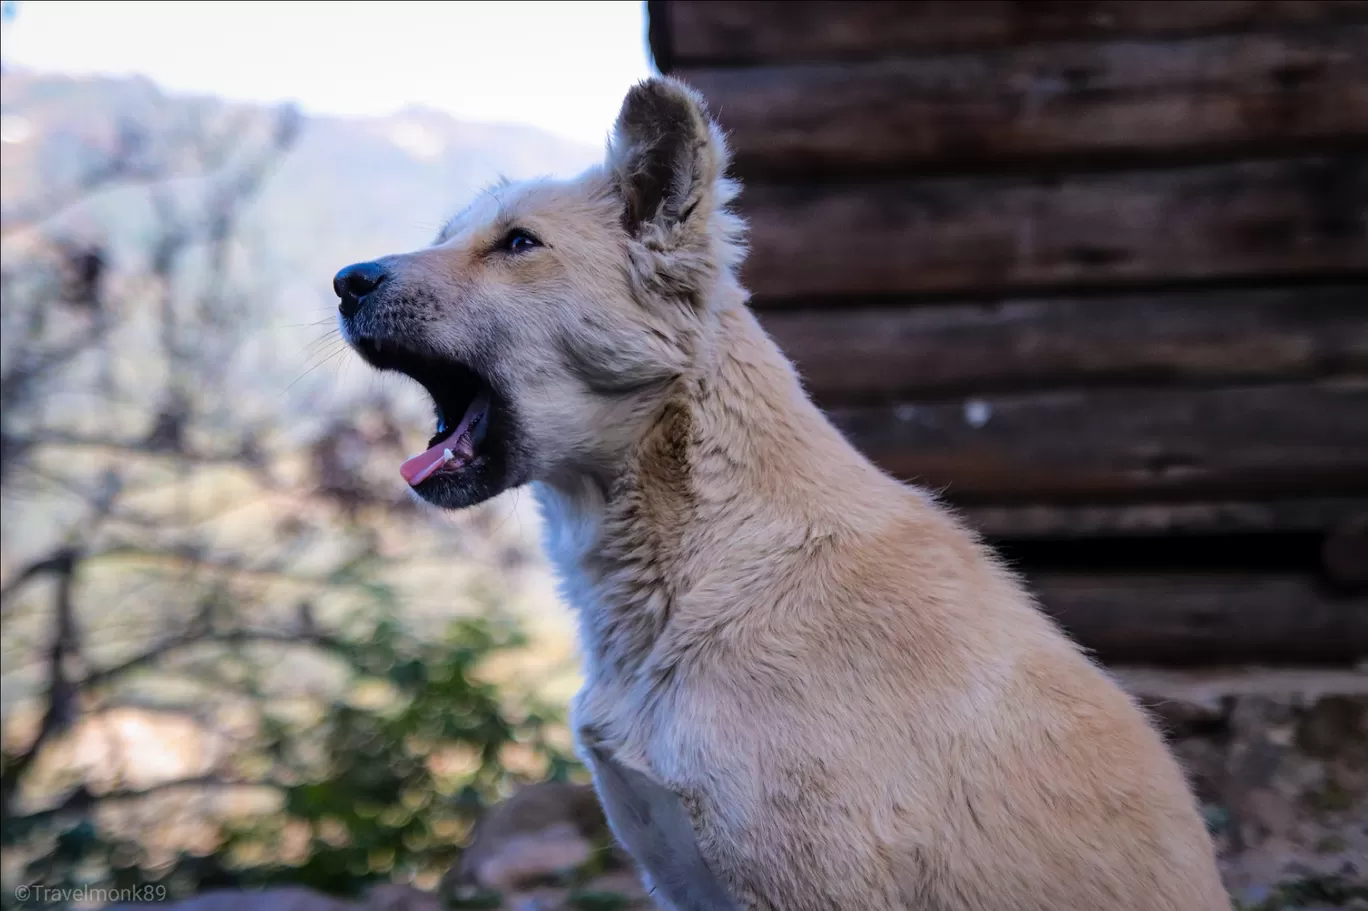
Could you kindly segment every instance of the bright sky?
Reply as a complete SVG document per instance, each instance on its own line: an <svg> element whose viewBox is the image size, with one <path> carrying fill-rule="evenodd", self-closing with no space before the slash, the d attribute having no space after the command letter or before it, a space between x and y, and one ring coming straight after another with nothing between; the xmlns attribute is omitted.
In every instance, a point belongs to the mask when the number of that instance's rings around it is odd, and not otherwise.
<svg viewBox="0 0 1368 911"><path fill-rule="evenodd" d="M171 91L215 94L235 99L267 102L294 100L315 114L387 114L412 104L435 108L465 120L527 123L596 146L604 140L627 86L650 73L645 35L645 3L638 0L607 2L396 2L284 2L208 2L152 2L23 0L5 29L3 57L7 65L72 74L144 74Z"/></svg>

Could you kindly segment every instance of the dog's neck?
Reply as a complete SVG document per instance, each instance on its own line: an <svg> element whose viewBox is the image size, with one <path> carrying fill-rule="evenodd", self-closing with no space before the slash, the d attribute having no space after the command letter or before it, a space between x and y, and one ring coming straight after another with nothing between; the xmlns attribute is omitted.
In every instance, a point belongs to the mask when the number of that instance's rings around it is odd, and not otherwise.
<svg viewBox="0 0 1368 911"><path fill-rule="evenodd" d="M892 482L851 447L804 394L795 372L746 307L739 303L717 310L717 325L694 373L674 383L621 472L609 482L585 476L574 483L536 484L546 528L546 547L568 601L579 613L589 668L628 674L648 653L667 622L688 602L687 593L706 583L754 581L757 571L783 572L774 554L798 554L823 538L851 529L853 519L887 497ZM709 623L722 618L694 618L690 622Z"/></svg>

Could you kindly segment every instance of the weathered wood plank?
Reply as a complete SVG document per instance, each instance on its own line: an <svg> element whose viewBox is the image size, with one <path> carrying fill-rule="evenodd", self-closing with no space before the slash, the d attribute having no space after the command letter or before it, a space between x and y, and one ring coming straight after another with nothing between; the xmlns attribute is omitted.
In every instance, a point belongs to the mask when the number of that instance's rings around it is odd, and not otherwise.
<svg viewBox="0 0 1368 911"><path fill-rule="evenodd" d="M920 0L908 4L880 0L750 0L744 3L720 3L715 0L654 0L650 4L652 51L662 69L691 62L747 62L840 59L932 50L1003 47L1037 42L1136 35L1180 35L1204 32L1359 22L1368 16L1368 3L1358 0L1057 0L1053 2L1015 2L1011 0Z"/></svg>
<svg viewBox="0 0 1368 911"><path fill-rule="evenodd" d="M1302 378L1355 369L1368 375L1368 284L1333 287L1139 294L1102 298L1015 299L991 303L952 303L823 310L771 310L758 313L763 325L801 372L806 387L826 403L887 400L896 397L1112 383L1227 382Z"/></svg>
<svg viewBox="0 0 1368 911"><path fill-rule="evenodd" d="M1061 502L1162 493L1214 498L1363 495L1368 486L1368 380L1352 379L1308 384L1211 389L1067 391L894 406L832 409L831 419L859 449L891 473L945 492L956 501L968 504L1053 501Z"/></svg>
<svg viewBox="0 0 1368 911"><path fill-rule="evenodd" d="M742 273L751 291L761 299L912 293L995 292L1077 284L1101 287L1139 282L1363 273L1368 267L1368 155L1246 162L1167 170L1077 176L1065 181L1042 178L952 179L881 182L834 186L751 184L742 192L741 209L751 222L752 251Z"/></svg>
<svg viewBox="0 0 1368 911"><path fill-rule="evenodd" d="M1225 663L1351 662L1368 656L1368 597L1336 596L1321 590L1310 576L1231 574L1114 575L1045 574L1027 578L1045 610L1057 618L1074 639L1108 663L1126 663L1211 665Z"/></svg>
<svg viewBox="0 0 1368 911"><path fill-rule="evenodd" d="M741 178L920 168L971 168L988 163L1088 156L1091 163L1159 155L1306 149L1308 143L1321 142L1341 147L1358 139L1368 148L1368 27L1368 23L1306 33L1227 35L1165 41L1095 43L1029 47L992 55L964 54L843 64L817 64L746 68L684 68L677 72L704 94L727 131Z"/></svg>
<svg viewBox="0 0 1368 911"><path fill-rule="evenodd" d="M1129 503L1065 505L1044 503L1001 506L984 505L964 507L958 511L969 524L991 538L1019 540L1048 539L1082 539L1147 535L1216 535L1280 533L1325 533L1357 515L1368 513L1368 497L1335 497L1206 502L1180 502L1152 501Z"/></svg>
<svg viewBox="0 0 1368 911"><path fill-rule="evenodd" d="M1349 516L1330 529L1323 543L1322 561L1326 575L1337 585L1361 588L1368 587L1368 506Z"/></svg>

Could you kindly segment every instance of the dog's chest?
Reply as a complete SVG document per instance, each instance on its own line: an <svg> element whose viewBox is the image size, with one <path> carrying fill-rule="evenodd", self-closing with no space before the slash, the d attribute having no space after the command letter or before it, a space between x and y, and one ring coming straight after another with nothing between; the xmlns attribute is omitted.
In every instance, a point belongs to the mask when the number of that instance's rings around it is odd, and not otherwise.
<svg viewBox="0 0 1368 911"><path fill-rule="evenodd" d="M543 540L546 554L558 579L561 594L578 618L587 676L617 678L624 684L652 671L651 666L661 655L658 647L680 593L681 583L674 569L679 563L679 539L669 539L643 524L632 508L631 500L608 503L596 492L588 489L576 498L554 491L538 491L545 523Z"/></svg>
<svg viewBox="0 0 1368 911"><path fill-rule="evenodd" d="M680 694L681 679L673 673L675 654L669 646L669 620L680 596L679 585L669 575L674 555L662 552L662 542L647 535L634 535L631 517L621 504L609 505L590 490L572 499L557 491L538 491L544 522L543 546L559 582L560 593L578 619L585 683L574 705L575 723L595 725L623 748L645 749L654 732L670 721L660 715Z"/></svg>

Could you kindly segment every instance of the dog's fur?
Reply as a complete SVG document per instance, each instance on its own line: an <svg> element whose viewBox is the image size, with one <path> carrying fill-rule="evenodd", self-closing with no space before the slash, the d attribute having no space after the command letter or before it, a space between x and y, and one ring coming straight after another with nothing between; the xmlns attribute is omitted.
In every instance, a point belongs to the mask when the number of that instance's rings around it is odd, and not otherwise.
<svg viewBox="0 0 1368 911"><path fill-rule="evenodd" d="M744 227L731 212L725 141L693 91L662 77L636 86L626 98L604 165L572 181L499 185L454 220L430 249L386 260L396 278L368 325L480 369L504 400L505 471L485 493L532 481L546 521L546 546L581 625L586 681L573 706L573 723L616 832L676 908L726 907L718 883L740 908L779 911L926 909L938 911L1208 911L1228 908L1204 825L1183 775L1142 712L1039 611L1018 582L971 533L926 494L888 477L846 442L806 396L792 367L753 318L737 278ZM518 258L489 258L488 244L513 224L528 226L546 245Z"/></svg>

